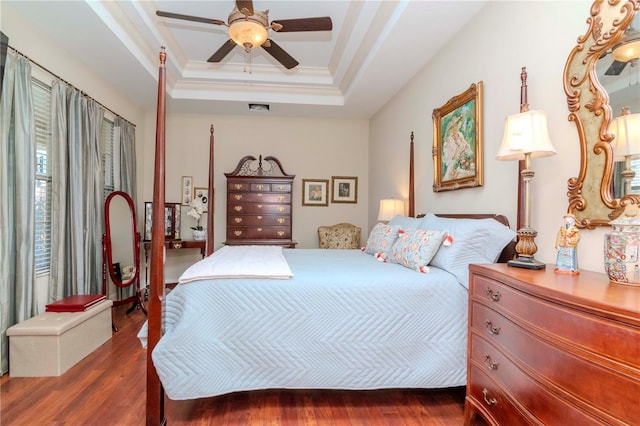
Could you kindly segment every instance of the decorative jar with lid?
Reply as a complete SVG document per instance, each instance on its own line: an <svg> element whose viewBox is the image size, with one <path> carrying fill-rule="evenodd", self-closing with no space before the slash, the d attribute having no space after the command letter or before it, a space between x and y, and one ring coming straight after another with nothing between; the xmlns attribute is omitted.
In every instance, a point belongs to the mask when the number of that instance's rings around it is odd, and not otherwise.
<svg viewBox="0 0 640 426"><path fill-rule="evenodd" d="M605 235L604 259L605 263L605 269L611 282L629 285L640 285L640 217L636 216L626 216L622 215L609 223L612 227L612 232Z"/></svg>

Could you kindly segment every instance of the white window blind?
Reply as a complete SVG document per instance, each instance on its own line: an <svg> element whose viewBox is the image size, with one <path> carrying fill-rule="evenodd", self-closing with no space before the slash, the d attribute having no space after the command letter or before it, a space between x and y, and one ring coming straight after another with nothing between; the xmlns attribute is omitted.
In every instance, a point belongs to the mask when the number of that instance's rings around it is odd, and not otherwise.
<svg viewBox="0 0 640 426"><path fill-rule="evenodd" d="M36 79L32 79L32 93L34 106L36 149L35 182L35 262L37 275L48 273L50 266L51 238L51 160L50 156L51 148L51 122L50 107L51 89Z"/></svg>
<svg viewBox="0 0 640 426"><path fill-rule="evenodd" d="M102 163L104 179L104 201L109 194L115 190L114 165L114 123L107 119L103 119L101 135L102 151Z"/></svg>

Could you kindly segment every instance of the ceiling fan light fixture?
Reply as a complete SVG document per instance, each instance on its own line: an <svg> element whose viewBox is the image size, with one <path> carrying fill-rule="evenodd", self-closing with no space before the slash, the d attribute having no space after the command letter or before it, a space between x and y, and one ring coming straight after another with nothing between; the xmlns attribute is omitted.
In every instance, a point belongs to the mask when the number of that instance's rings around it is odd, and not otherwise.
<svg viewBox="0 0 640 426"><path fill-rule="evenodd" d="M235 8L229 17L229 37L237 44L244 47L247 53L254 47L261 46L267 40L268 36L267 28L268 24L268 20L267 11L260 11L256 10L253 15L247 17Z"/></svg>
<svg viewBox="0 0 640 426"><path fill-rule="evenodd" d="M628 62L634 59L640 59L640 32L636 37L624 42L613 49L612 53L612 57L616 60L622 62Z"/></svg>

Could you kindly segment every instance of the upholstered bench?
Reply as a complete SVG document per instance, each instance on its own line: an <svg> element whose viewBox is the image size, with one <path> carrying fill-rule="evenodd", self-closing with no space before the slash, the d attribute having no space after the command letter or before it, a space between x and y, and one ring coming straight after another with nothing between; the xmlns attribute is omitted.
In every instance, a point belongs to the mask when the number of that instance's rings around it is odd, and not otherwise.
<svg viewBox="0 0 640 426"><path fill-rule="evenodd" d="M112 336L111 300L104 300L85 311L79 312L46 312L19 323L7 329L7 335L9 339L9 371L11 377L26 377L59 376L108 340Z"/></svg>

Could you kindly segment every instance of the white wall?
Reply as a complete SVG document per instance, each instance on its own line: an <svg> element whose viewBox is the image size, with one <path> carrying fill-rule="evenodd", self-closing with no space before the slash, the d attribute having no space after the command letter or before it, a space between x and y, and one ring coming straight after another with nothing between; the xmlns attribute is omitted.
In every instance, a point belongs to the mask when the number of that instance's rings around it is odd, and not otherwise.
<svg viewBox="0 0 640 426"><path fill-rule="evenodd" d="M279 159L286 173L295 175L292 198L293 237L298 243L297 248L318 248L317 228L321 225L329 225L341 222L352 222L367 231L369 224L367 220L369 177L368 161L369 153L368 121L311 119L266 117L256 113L256 117L183 114L168 114L166 129L166 202L180 202L181 176L193 176L194 187L206 187L208 180L208 170L210 125L214 124L215 148L215 227L214 240L216 249L221 246L226 237L226 173L233 171L243 156L273 156ZM314 206L302 206L302 179L326 179L330 181L332 176L358 176L358 204L330 204L326 207ZM140 203L152 200L155 134L148 134L144 141L145 156L141 179L145 182ZM176 279L199 255L198 250L170 250L167 256L165 276L167 280ZM182 239L191 239L189 228L196 220L186 215L187 207L182 207ZM155 113L147 115L147 127L155 126Z"/></svg>
<svg viewBox="0 0 640 426"><path fill-rule="evenodd" d="M528 100L531 109L544 109L548 115L550 136L558 155L532 160L532 167L536 174L531 186L532 202L531 226L538 231L536 259L555 264L555 237L568 206L567 179L577 176L579 165L579 141L575 125L567 120L568 112L563 85L563 70L569 53L576 44L577 38L585 33L591 2L523 2L491 2L411 81L370 122L370 188L369 223L373 225L377 211L376 200L393 195L407 197L409 133L415 131L416 179L416 212L455 212L496 213L505 214L516 229L517 162L494 160L502 138L504 120L507 115L519 112L521 67L526 65L528 74ZM431 154L433 139L432 111L480 80L484 81L484 187L433 193L433 160ZM580 269L604 271L602 246L605 228L594 230L582 230L578 252Z"/></svg>

